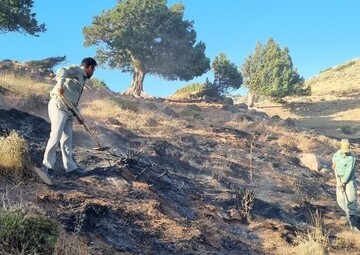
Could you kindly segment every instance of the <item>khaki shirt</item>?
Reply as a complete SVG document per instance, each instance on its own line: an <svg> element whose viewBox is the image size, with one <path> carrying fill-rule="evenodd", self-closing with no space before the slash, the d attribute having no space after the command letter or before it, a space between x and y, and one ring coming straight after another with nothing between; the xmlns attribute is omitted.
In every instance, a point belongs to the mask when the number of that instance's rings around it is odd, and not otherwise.
<svg viewBox="0 0 360 255"><path fill-rule="evenodd" d="M58 98L59 95L58 90L61 86L64 88L64 96L75 106L77 106L81 96L86 80L86 74L84 70L80 67L75 65L70 66L61 68L57 73L56 78L57 83L50 93L51 98Z"/></svg>

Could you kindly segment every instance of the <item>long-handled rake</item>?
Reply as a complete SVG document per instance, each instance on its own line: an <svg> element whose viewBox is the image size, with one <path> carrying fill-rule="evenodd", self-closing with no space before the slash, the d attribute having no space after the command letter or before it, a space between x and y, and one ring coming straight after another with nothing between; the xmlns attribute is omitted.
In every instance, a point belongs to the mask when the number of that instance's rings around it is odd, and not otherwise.
<svg viewBox="0 0 360 255"><path fill-rule="evenodd" d="M87 126L84 119L81 115L76 109L73 105L66 97L61 94L60 95L61 97L66 106L69 108L74 115L78 121L79 123L83 125L85 129L88 133L97 146L98 147L96 147L92 149L102 151L106 150L108 150L111 148L109 147L105 147L101 146L99 142L92 133Z"/></svg>

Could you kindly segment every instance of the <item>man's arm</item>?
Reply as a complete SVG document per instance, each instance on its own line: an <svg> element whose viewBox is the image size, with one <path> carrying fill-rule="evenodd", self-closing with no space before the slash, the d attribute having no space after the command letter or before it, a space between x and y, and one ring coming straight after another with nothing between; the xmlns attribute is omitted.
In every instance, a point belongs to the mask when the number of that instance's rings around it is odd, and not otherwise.
<svg viewBox="0 0 360 255"><path fill-rule="evenodd" d="M355 169L355 161L356 161L354 156L351 156L351 162L346 168L346 172L342 179L342 181L345 185L350 181L350 177L351 177Z"/></svg>
<svg viewBox="0 0 360 255"><path fill-rule="evenodd" d="M65 81L68 76L68 72L66 68L61 68L58 72L56 76L57 83L58 89L59 94L63 95L64 93L64 85Z"/></svg>
<svg viewBox="0 0 360 255"><path fill-rule="evenodd" d="M336 168L336 164L334 160L333 159L332 167L334 171L335 175L335 177L337 181L338 185L337 183L337 188L341 189L345 186L344 185L341 180L341 179L337 174Z"/></svg>

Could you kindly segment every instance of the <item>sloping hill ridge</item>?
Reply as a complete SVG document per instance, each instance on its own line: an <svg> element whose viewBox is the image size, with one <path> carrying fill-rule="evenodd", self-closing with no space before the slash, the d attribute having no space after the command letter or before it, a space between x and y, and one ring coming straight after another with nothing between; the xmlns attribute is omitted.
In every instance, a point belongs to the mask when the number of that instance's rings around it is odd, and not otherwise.
<svg viewBox="0 0 360 255"><path fill-rule="evenodd" d="M126 123L113 107L107 117L96 119L100 112L91 111L98 100L115 100L100 92L86 91L81 103L87 122L103 145L110 146L111 150L101 152L92 150L92 142L81 126L75 125L75 159L88 173L82 178L65 178L60 155L57 162L54 186L48 187L34 177L17 185L4 178L0 178L0 192L13 204L31 201L45 210L50 217L58 220L66 231L83 237L91 254L255 254L291 254L299 236L305 235L313 229L312 217L317 210L324 216L326 228L333 241L344 228L344 222L338 219L343 215L335 203L335 186L330 167L334 141L323 136L316 136L287 122L270 118L267 114L235 105L231 107L206 103L190 104L168 102L164 100L145 100L116 96L126 108L122 115L128 114L135 122ZM3 136L10 130L16 130L26 138L29 144L32 165L40 165L50 127L43 109L46 105L46 96L41 95L31 108L21 105L21 109L14 109L11 90L1 89L0 130ZM303 153L312 153L319 158L319 169L311 170L300 162ZM157 113L157 119L148 119L139 127L142 117ZM342 249L334 250L341 255ZM101 101L102 107L108 101Z"/></svg>
<svg viewBox="0 0 360 255"><path fill-rule="evenodd" d="M311 87L313 96L324 96L331 95L335 96L344 95L350 95L355 94L359 95L360 91L360 59L355 59L330 68L329 68L321 72L317 75L307 80L305 84Z"/></svg>
<svg viewBox="0 0 360 255"><path fill-rule="evenodd" d="M292 97L286 98L288 104L279 104L271 102L266 102L258 103L256 106L264 111L271 116L277 115L284 119L289 118L293 119L297 126L304 127L309 130L315 131L316 133L339 139L342 138L348 138L356 143L360 143L360 59L355 59L325 70L310 79L306 80L306 85L311 86L312 91L312 95L307 97Z"/></svg>

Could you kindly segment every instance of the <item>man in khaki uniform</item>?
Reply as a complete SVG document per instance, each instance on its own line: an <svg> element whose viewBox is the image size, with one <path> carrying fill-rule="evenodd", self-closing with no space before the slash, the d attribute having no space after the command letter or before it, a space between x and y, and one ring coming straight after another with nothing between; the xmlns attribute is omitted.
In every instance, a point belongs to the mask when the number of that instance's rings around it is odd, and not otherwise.
<svg viewBox="0 0 360 255"><path fill-rule="evenodd" d="M345 213L348 219L349 225L351 230L355 232L359 232L359 231L356 225L357 205L357 184L355 172L355 165L356 159L354 155L350 152L350 144L348 139L341 139L341 149L336 152L333 157L333 168L335 172L337 183L336 195L338 204Z"/></svg>
<svg viewBox="0 0 360 255"><path fill-rule="evenodd" d="M61 95L68 99L77 108L86 80L91 78L98 63L92 58L85 58L82 61L80 66L74 65L67 67L61 68L58 72L56 76L57 83L50 93L51 98L48 105L48 111L51 124L51 129L50 136L45 151L43 161L43 165L41 169L35 169L35 171L44 182L49 185L52 185L52 174L56 159L56 150L60 141L60 146L64 168L67 176L74 175L80 175L84 173L75 163L73 157L72 139L73 127L73 114L67 107L61 98Z"/></svg>

